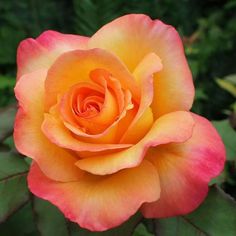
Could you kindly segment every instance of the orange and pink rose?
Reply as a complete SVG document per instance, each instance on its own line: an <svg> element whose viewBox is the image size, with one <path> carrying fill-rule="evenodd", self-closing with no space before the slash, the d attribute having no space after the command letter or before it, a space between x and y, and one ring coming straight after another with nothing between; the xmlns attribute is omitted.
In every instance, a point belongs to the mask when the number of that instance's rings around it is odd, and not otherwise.
<svg viewBox="0 0 236 236"><path fill-rule="evenodd" d="M35 39L26 39L20 43L17 55L18 70L15 93L19 103L19 107L15 123L14 136L16 147L23 154L33 159L28 179L29 188L36 195L51 202L59 208L67 218L92 231L102 231L119 225L139 210L148 218L169 217L189 213L199 206L207 194L209 180L221 172L225 159L225 151L221 139L209 121L189 111L193 103L194 89L191 73L188 66L180 37L174 28L157 20L151 20L148 16L131 14L121 17L104 26L90 38L76 35L63 34L53 31L46 31Z"/></svg>

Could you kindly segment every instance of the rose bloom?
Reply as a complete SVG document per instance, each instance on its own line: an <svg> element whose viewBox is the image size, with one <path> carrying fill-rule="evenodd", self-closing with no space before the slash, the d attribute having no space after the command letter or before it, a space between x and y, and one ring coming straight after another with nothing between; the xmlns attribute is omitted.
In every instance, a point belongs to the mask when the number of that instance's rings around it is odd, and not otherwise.
<svg viewBox="0 0 236 236"><path fill-rule="evenodd" d="M189 111L193 103L194 91L192 76L185 58L182 42L176 30L158 20L151 20L147 15L131 14L119 18L104 26L90 38L76 35L64 34L53 31L46 31L35 39L29 38L20 43L17 54L18 71L15 92L19 105L14 131L15 144L19 152L33 159L32 165L28 176L28 185L33 194L50 202L58 207L67 218L92 231L102 231L120 225L139 210L147 218L159 218L186 214L197 208L207 195L209 181L223 170L225 158L225 150L219 135L208 120Z"/></svg>

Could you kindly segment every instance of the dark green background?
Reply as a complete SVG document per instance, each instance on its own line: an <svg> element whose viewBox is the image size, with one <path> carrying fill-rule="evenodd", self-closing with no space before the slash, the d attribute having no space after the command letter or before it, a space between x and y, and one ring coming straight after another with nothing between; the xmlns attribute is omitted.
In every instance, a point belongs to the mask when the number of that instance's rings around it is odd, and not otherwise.
<svg viewBox="0 0 236 236"><path fill-rule="evenodd" d="M236 107L235 103L236 91L236 0L112 0L0 0L0 223L0 236L23 235L43 235L47 236L62 235L96 235L131 235L140 236L161 235L165 236L184 235L189 236L193 235L232 236L236 235L236 209L235 202L225 192L236 198L236 137L235 133L236 121ZM145 13L154 19L158 18L168 24L175 26L183 39L186 55L192 71L196 90L196 94L193 111L210 119L221 134L227 149L227 162L223 174L212 182L213 186L208 197L201 207L194 213L186 216L156 221L144 220L138 215L120 228L115 230L100 234L89 233L66 221L60 213L52 206L46 202L35 198L28 192L25 179L28 168L28 160L21 158L14 148L12 133L15 110L15 101L13 92L16 70L16 49L20 41L28 37L36 37L45 30L51 29L66 33L71 33L90 36L103 25L115 18L128 13ZM1 171L9 174L1 175ZM133 231L138 223L137 229ZM13 174L14 178L9 177Z"/></svg>

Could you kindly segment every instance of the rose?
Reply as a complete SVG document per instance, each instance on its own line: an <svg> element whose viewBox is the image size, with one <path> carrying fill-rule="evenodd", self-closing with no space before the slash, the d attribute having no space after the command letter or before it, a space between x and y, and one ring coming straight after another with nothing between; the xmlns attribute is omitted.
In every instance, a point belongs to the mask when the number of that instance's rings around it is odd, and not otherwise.
<svg viewBox="0 0 236 236"><path fill-rule="evenodd" d="M145 15L126 15L106 25L90 38L74 35L61 34L53 31L47 31L35 39L26 39L19 45L17 57L18 69L15 93L20 104L15 123L14 138L17 149L22 153L32 158L33 162L28 178L29 188L34 194L55 204L69 219L90 230L102 231L119 225L140 209L144 216L150 218L166 217L185 214L195 209L203 200L207 193L209 180L219 174L224 165L225 153L221 139L208 120L189 112L193 102L194 90L191 74L185 58L180 37L174 28L157 20L153 21Z"/></svg>

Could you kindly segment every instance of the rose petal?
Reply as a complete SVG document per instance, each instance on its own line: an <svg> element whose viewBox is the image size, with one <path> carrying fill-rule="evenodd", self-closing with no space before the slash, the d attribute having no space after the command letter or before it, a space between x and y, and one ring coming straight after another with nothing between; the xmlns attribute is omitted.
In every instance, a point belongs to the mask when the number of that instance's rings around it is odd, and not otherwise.
<svg viewBox="0 0 236 236"><path fill-rule="evenodd" d="M77 35L60 33L52 30L48 30L41 34L36 40L41 45L49 50L56 50L54 51L60 53L64 52L77 49L87 49L87 43L89 39L88 37Z"/></svg>
<svg viewBox="0 0 236 236"><path fill-rule="evenodd" d="M86 93L89 94L93 93L92 94L98 97L96 101L101 102L103 103L104 99L104 89L94 83L84 83L80 83L75 85L70 88L62 97L58 96L58 104L50 109L50 114L54 109L57 114L62 117L64 122L76 126L74 127L79 127L78 120L78 116L74 110L74 99L77 102L76 107L77 111L78 110L78 106L80 107L83 100L86 99ZM79 108L80 111L82 109L80 108ZM77 96L76 100L75 98ZM55 110L58 109L58 111ZM81 113L81 111L78 112Z"/></svg>
<svg viewBox="0 0 236 236"><path fill-rule="evenodd" d="M144 161L141 165L135 168L121 171L113 175L103 177L95 176L89 174L85 175L80 181L74 182L62 183L51 180L44 175L36 164L32 165L28 178L29 188L35 195L51 202L57 206L65 215L69 219L77 223L82 227L86 228L92 231L102 231L119 225L125 221L138 210L142 203L155 201L159 198L160 190L157 172L151 163Z"/></svg>
<svg viewBox="0 0 236 236"><path fill-rule="evenodd" d="M122 88L120 82L115 78L113 78L109 72L102 69L97 69L93 71L90 74L91 79L97 83L101 84L101 86L104 82L102 81L105 79L109 87L113 92L116 98L117 103L119 108L119 113L121 113L124 108L124 96Z"/></svg>
<svg viewBox="0 0 236 236"><path fill-rule="evenodd" d="M134 99L139 100L139 90L132 76L128 71L124 64L116 57L112 54L104 50L96 48L98 49L86 50L77 50L62 54L56 61L49 70L48 73L45 85L46 91L46 103L47 109L56 104L58 94L62 94L66 92L71 86L81 82L85 82L90 81L90 72L100 68L106 70L111 73L113 77L119 80L123 89L127 89L131 91Z"/></svg>
<svg viewBox="0 0 236 236"><path fill-rule="evenodd" d="M117 100L113 93L108 87L107 83L104 79L103 84L103 89L101 89L104 97L102 106L100 111L93 112L93 114L87 112L87 114L81 112L76 114L73 108L73 97L83 96L83 89L84 83L80 84L77 86L73 86L63 97L61 101L60 108L61 115L69 127L69 130L71 125L76 128L79 126L84 128L82 129L86 129L86 133L93 135L94 134L98 134L102 132L114 122L117 117L119 117ZM92 97L89 95L85 96L87 100ZM97 92L94 85L94 93ZM92 88L92 84L89 86ZM87 86L86 91L89 87ZM85 91L85 86L84 89Z"/></svg>
<svg viewBox="0 0 236 236"><path fill-rule="evenodd" d="M141 98L138 111L132 122L130 124L127 130L123 135L120 142L123 143L134 143L138 141L143 137L144 137L147 132L150 128L153 122L153 117L152 112L149 106L150 106L153 100L153 77L154 73L159 72L162 68L161 60L158 56L153 53L149 53L151 54L146 55L142 61L138 65L135 69L133 73L134 77L138 83L141 89Z"/></svg>
<svg viewBox="0 0 236 236"><path fill-rule="evenodd" d="M117 149L126 148L131 146L131 144L113 144L91 143L87 143L82 141L78 138L77 140L71 133L63 124L60 120L49 114L45 114L45 118L42 125L42 129L47 138L53 143L60 147L66 148L71 150L79 152L82 151L89 151L94 152L108 150L113 149Z"/></svg>
<svg viewBox="0 0 236 236"><path fill-rule="evenodd" d="M177 112L169 113L157 119L150 131L147 134L140 142L133 146L125 150L115 153L88 158L77 161L76 165L80 168L94 174L98 175L102 175L111 174L125 168L129 168L137 166L143 159L148 148L154 146L175 142L183 142L191 137L194 124L193 118L189 112L179 111Z"/></svg>
<svg viewBox="0 0 236 236"><path fill-rule="evenodd" d="M184 53L182 42L177 32L174 28L159 21L158 20L152 21L148 16L140 14L131 14L119 18L106 25L91 37L88 43L88 48L103 48L113 53L121 59L131 72L135 69L138 64L147 54L152 52L159 56L162 61L163 66L163 70L155 76L154 83L154 97L152 105L152 109L155 117L158 117L163 114L179 110L189 110L192 106L194 94L194 90L191 73L188 66Z"/></svg>
<svg viewBox="0 0 236 236"><path fill-rule="evenodd" d="M39 37L35 39L29 38L22 41L19 46L17 52L17 63L18 67L17 76L18 80L23 74L25 74L41 69L48 69L59 55L64 52L73 50L78 49L86 49L87 45L88 38L83 36L66 34L62 34L58 32L49 30L42 33Z"/></svg>
<svg viewBox="0 0 236 236"><path fill-rule="evenodd" d="M138 115L134 116L133 121L131 118L129 124L128 122L125 130L122 126L122 123L120 126L119 124L119 129L121 129L118 134L118 136L121 131L122 133L121 138L119 142L120 143L130 143L135 144L139 142L147 133L151 128L154 122L153 115L152 111L150 107L147 107L141 117L133 123L134 120L137 116ZM132 126L129 125L132 124Z"/></svg>
<svg viewBox="0 0 236 236"><path fill-rule="evenodd" d="M179 215L186 214L194 210L203 200L206 196L208 191L208 183L212 177L217 176L223 169L225 158L225 150L222 142L214 127L213 127L209 121L197 115L193 115L194 119L196 123L194 128L193 135L189 140L182 144L171 144L165 145L151 149L148 153L147 157L156 167L160 177L161 187L161 196L158 201L148 204L144 204L142 208L142 212L144 216L149 218L158 217L169 217Z"/></svg>
<svg viewBox="0 0 236 236"><path fill-rule="evenodd" d="M53 144L45 137L41 130L41 126L44 118L43 114L44 112L44 83L47 71L41 70L23 76L18 82L15 89L15 93L20 105L16 118L14 130L14 138L17 149L23 154L35 160L40 166L43 172L49 177L59 181L71 181L78 180L81 176L82 173L74 164L78 159L64 150Z"/></svg>
<svg viewBox="0 0 236 236"><path fill-rule="evenodd" d="M60 117L61 115L59 111L59 104L57 104L50 109L50 113L45 114L45 119L42 125L42 129L45 135L54 143L62 147L81 152L82 151L88 151L94 152L108 150L124 148L132 146L129 144L117 144L118 139L117 134L120 122L126 115L127 110L130 109L130 104L131 96L129 91L126 91L124 95L124 109L116 121L115 121L106 129L102 133L98 134L88 134L81 128L77 125L66 122ZM93 154L91 152L91 157Z"/></svg>

